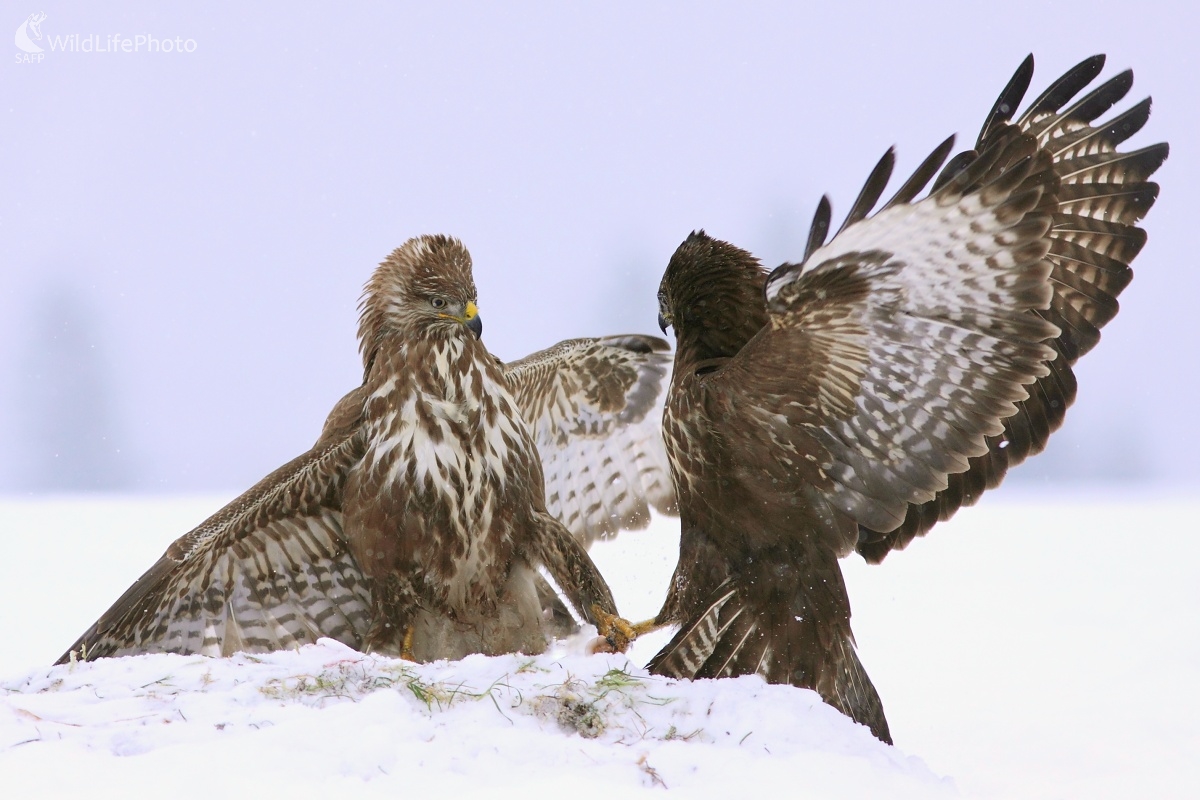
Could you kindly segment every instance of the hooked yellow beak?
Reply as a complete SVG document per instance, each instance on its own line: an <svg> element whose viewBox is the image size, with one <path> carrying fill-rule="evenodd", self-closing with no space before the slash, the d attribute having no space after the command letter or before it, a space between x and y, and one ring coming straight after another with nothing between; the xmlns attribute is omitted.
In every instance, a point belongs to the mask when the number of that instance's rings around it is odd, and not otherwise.
<svg viewBox="0 0 1200 800"><path fill-rule="evenodd" d="M465 310L465 323L468 329L474 333L477 339L480 339L482 335L482 321L478 314L478 310L475 303L469 301Z"/></svg>
<svg viewBox="0 0 1200 800"><path fill-rule="evenodd" d="M468 301L466 305L462 316L447 314L440 314L439 316L456 320L464 325L475 334L477 338L481 338L482 332L482 322L479 316L476 304L472 301Z"/></svg>

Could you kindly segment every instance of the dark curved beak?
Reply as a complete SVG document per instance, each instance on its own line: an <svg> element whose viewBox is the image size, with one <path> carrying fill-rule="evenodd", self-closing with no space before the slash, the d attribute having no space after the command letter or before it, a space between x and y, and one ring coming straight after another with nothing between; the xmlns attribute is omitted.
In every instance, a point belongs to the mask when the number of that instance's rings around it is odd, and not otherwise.
<svg viewBox="0 0 1200 800"><path fill-rule="evenodd" d="M671 323L660 313L658 316L658 322L661 332L666 335L667 329Z"/></svg>
<svg viewBox="0 0 1200 800"><path fill-rule="evenodd" d="M463 324L474 333L477 339L481 339L483 327L481 317L477 314Z"/></svg>

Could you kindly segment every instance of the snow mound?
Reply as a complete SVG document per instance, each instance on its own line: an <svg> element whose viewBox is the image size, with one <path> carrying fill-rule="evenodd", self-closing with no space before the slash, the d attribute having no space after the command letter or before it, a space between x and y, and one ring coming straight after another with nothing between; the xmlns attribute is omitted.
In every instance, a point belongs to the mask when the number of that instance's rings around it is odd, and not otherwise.
<svg viewBox="0 0 1200 800"><path fill-rule="evenodd" d="M359 653L329 639L296 651L217 659L195 656L151 655L58 666L0 682L4 694L0 719L0 771L42 797L73 794L125 796L167 786L174 797L209 796L219 786L240 792L285 790L290 798L348 791L392 796L424 787L470 796L513 789L592 796L686 789L689 795L741 795L751 787L790 788L811 797L942 797L955 794L953 785L821 702L815 692L767 684L755 676L719 681L674 681L651 675L619 655L472 656L461 661L420 664Z"/></svg>

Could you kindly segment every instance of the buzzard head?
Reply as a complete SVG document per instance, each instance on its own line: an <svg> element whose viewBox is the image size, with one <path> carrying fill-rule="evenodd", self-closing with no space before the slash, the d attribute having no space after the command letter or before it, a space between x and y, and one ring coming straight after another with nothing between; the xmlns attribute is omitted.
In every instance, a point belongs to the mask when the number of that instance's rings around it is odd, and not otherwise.
<svg viewBox="0 0 1200 800"><path fill-rule="evenodd" d="M678 356L698 360L733 356L768 322L763 291L766 274L758 260L746 251L710 237L703 230L693 233L679 246L671 258L659 288L659 323L664 333L669 325L675 329Z"/></svg>
<svg viewBox="0 0 1200 800"><path fill-rule="evenodd" d="M381 341L392 334L404 338L435 334L453 335L465 328L477 338L481 336L482 324L476 304L477 292L473 281L471 256L459 240L443 235L427 235L411 239L391 253L379 266L366 286L360 305L359 339L364 362L369 364Z"/></svg>

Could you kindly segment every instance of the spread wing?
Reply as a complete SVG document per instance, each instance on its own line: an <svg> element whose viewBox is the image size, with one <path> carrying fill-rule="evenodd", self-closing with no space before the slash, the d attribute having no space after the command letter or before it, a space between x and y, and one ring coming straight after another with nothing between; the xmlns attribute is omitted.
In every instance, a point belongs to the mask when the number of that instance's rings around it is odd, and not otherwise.
<svg viewBox="0 0 1200 800"><path fill-rule="evenodd" d="M1032 136L1009 127L976 160L924 199L911 201L949 154L950 140L941 145L881 211L868 217L891 172L891 153L880 162L841 231L826 245L814 236L805 263L783 265L768 277L765 289L769 323L734 356L697 377L716 435L741 466L740 480L760 486L764 497L810 496L811 511L842 555L854 547L856 535L847 538L846 517L874 530L892 531L903 523L909 504L929 502L946 488L949 475L968 470L968 459L987 453L986 438L1003 433L1003 420L1013 415L1035 381L1049 374L1055 351L1045 343L1061 330L1030 311L1050 306L1049 232L1058 183L1050 158ZM829 215L823 202L816 227Z"/></svg>
<svg viewBox="0 0 1200 800"><path fill-rule="evenodd" d="M1145 99L1106 122L1092 123L1126 96L1133 83L1132 71L1124 71L1073 103L1073 99L1102 71L1104 56L1089 57L1052 84L1015 122L1010 122L1031 80L1033 65L1032 55L1023 63L997 101L982 130L974 149L956 156L941 174L939 184L951 179L1014 127L1035 138L1041 151L1049 154L1059 186L1045 210L1052 218L1047 236L1052 294L1049 308L1029 311L1059 328L1061 333L1046 343L1057 353L1046 374L1029 386L1030 397L1017 403L1017 412L1004 420L1002 432L985 438L986 452L970 458L968 470L951 475L947 487L930 500L910 504L902 524L893 531L861 525L858 551L868 560L877 563L965 505L972 505L985 490L997 486L1010 468L1043 450L1051 433L1058 429L1075 397L1074 363L1098 343L1101 329L1118 311L1117 297L1133 277L1129 265L1147 240L1143 230L1135 226L1157 199L1158 185L1148 180L1168 156L1168 144L1160 143L1127 153L1116 148L1142 128L1149 116L1151 100Z"/></svg>
<svg viewBox="0 0 1200 800"><path fill-rule="evenodd" d="M661 429L662 409L670 367L669 344L656 337L631 335L568 340L505 366L510 388L535 439L544 468L547 509L585 544L623 529L644 528L649 522L649 507L665 513L677 513Z"/></svg>
<svg viewBox="0 0 1200 800"><path fill-rule="evenodd" d="M347 470L362 456L362 439L353 434L323 444L278 469L191 532L174 542L162 557L59 659L62 664L74 655L90 658L153 652L198 653L217 657L239 651L260 652L299 646L325 636L357 647L369 624L369 598L361 572L349 554L342 537L341 496Z"/></svg>

